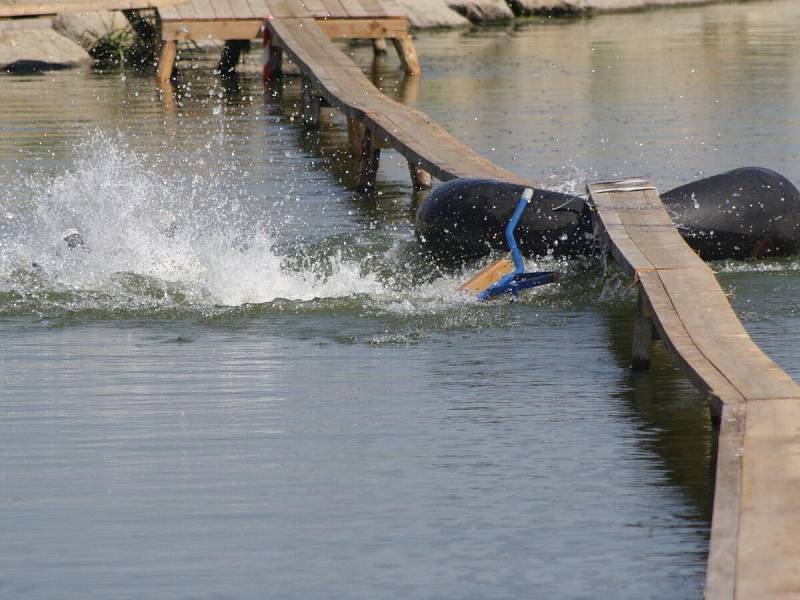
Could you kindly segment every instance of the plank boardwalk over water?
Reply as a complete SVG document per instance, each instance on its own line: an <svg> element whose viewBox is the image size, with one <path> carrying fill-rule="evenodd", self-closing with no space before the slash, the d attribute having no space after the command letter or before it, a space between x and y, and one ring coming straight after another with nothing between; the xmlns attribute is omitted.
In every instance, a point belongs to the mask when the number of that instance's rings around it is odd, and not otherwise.
<svg viewBox="0 0 800 600"><path fill-rule="evenodd" d="M721 416L713 519L705 597L712 599L800 598L800 387L757 347L743 328L712 271L680 237L651 182L638 180L590 184L589 191L597 211L596 227L608 250L637 282L644 319L651 320L661 339L672 351L691 380L707 394L713 411Z"/></svg>
<svg viewBox="0 0 800 600"><path fill-rule="evenodd" d="M477 177L517 182L527 185L534 185L534 181L526 180L498 166L475 152L421 112L391 100L379 91L345 53L332 43L314 18L275 18L268 25L275 43L299 66L314 88L329 104L365 126L379 145L395 149L411 163L418 166L437 178L444 181L459 177Z"/></svg>

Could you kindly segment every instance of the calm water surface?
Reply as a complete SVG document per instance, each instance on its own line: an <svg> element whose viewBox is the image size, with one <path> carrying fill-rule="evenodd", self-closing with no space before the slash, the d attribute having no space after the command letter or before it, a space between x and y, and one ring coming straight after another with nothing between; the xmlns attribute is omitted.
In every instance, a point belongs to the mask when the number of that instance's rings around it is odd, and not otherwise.
<svg viewBox="0 0 800 600"><path fill-rule="evenodd" d="M476 306L452 291L465 273L440 272L426 259L413 235L414 198L401 156L384 151L376 196L355 196L341 119L332 115L318 136L307 136L291 121L300 86L289 77L279 95L265 98L256 67L224 85L212 76L213 55L185 64L178 88L159 91L149 75L85 70L0 79L0 596L11 598L698 598L705 575L715 444L704 403L659 347L652 371L635 375L627 369L633 305L629 281L588 261L558 264L566 278L514 305ZM420 83L403 79L394 56L374 64L365 48L353 48L355 58L387 92L422 109L494 161L555 188L581 191L585 179L631 175L650 176L663 189L729 168L752 164L772 167L800 184L800 39L800 6L789 0L561 21L532 21L512 27L419 34L416 44L425 70ZM719 263L720 277L752 335L789 372L798 377L800 264L792 258L762 263ZM59 238L69 228L80 229L89 248L68 251Z"/></svg>

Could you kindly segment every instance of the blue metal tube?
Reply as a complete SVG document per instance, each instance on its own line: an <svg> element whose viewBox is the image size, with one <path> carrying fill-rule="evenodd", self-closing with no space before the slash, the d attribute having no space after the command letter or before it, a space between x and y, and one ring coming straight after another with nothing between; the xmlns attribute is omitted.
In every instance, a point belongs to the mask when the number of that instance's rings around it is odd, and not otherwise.
<svg viewBox="0 0 800 600"><path fill-rule="evenodd" d="M530 188L525 188L513 214L505 229L505 234L515 267L515 273L520 273L524 272L524 263L514 235L514 231L518 224L527 206L533 198L533 190Z"/></svg>
<svg viewBox="0 0 800 600"><path fill-rule="evenodd" d="M557 276L556 272L539 272L525 273L524 268L524 263L514 235L515 230L527 206L532 201L533 193L532 188L525 188L512 216L505 229L506 240L510 250L515 267L514 272L508 274L476 296L479 302L502 294L509 293L516 299L518 291L550 283L556 280Z"/></svg>

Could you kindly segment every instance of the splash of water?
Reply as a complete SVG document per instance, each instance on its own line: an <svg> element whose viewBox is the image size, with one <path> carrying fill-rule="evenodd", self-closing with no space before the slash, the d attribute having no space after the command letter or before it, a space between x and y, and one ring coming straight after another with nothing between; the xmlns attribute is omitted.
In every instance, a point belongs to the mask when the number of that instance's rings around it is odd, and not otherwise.
<svg viewBox="0 0 800 600"><path fill-rule="evenodd" d="M118 298L121 290L151 298L159 293L167 300L235 306L247 303L264 303L280 298L294 300L382 293L385 288L374 274L366 273L358 263L347 261L337 252L298 272L286 267L286 258L279 253L269 228L280 224L267 222L255 208L261 204L258 199L231 197L221 182L227 178L196 174L182 176L179 169L155 168L121 142L96 134L76 150L79 157L73 170L45 180L28 178L15 190L16 202L3 211L0 242L0 289L28 292L43 287L52 290L80 290L102 292ZM62 238L71 228L79 231L86 245L70 249ZM181 297L167 292L178 287Z"/></svg>
<svg viewBox="0 0 800 600"><path fill-rule="evenodd" d="M51 177L21 178L0 212L0 313L53 315L79 313L117 317L153 314L235 315L252 310L356 310L360 315L403 320L412 317L420 325L481 327L492 321L502 325L510 316L497 308L476 308L475 301L457 289L473 272L439 273L421 253L414 241L393 233L376 245L375 233L328 237L312 242L306 240L290 250L276 242L276 233L282 226L280 189L275 198L255 198L230 183L240 179L235 173L202 175L193 165L174 165L138 154L123 139L94 134L75 149L75 168ZM581 303L575 287L559 284L525 293L522 304L559 305ZM547 258L527 265L535 270L581 271L584 267ZM77 230L85 244L70 248L63 238L69 230ZM595 285L587 285L592 302L598 292Z"/></svg>

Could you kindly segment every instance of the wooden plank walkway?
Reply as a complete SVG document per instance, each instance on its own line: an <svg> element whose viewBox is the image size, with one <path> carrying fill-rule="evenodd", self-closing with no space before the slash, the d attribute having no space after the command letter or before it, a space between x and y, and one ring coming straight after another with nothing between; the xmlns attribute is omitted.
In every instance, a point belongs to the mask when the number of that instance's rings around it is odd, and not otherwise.
<svg viewBox="0 0 800 600"><path fill-rule="evenodd" d="M361 156L361 189L369 189L374 183L380 148L392 147L407 159L415 188L429 187L431 176L444 181L460 177L476 177L511 181L533 186L535 182L522 178L479 155L423 113L391 100L379 91L345 53L332 43L316 19L299 10L295 12L286 4L288 14L307 15L272 19L268 24L273 43L301 68L307 92L305 122L313 126L318 121L319 98L345 114L348 119L354 153Z"/></svg>
<svg viewBox="0 0 800 600"><path fill-rule="evenodd" d="M589 184L589 193L597 211L596 232L612 256L635 278L640 298L634 333L634 363L645 367L653 333L660 337L696 386L707 394L713 412L720 418L720 426L714 508L706 590L707 599L800 598L800 386L761 351L742 326L711 270L680 237L651 182L640 179Z"/></svg>
<svg viewBox="0 0 800 600"><path fill-rule="evenodd" d="M187 0L50 0L46 2L38 2L27 0L0 0L0 18L31 16L44 16L70 12L85 12L103 10L126 10L156 8L178 4Z"/></svg>

